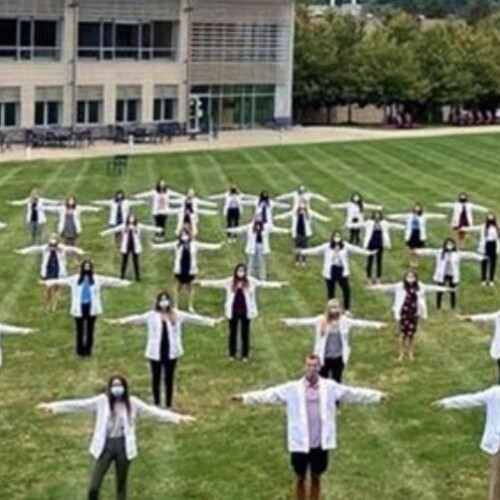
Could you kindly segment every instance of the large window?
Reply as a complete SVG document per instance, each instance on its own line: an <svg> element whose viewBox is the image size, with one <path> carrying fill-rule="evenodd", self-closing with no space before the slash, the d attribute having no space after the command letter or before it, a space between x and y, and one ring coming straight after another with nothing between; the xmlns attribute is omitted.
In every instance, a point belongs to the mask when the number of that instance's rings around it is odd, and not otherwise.
<svg viewBox="0 0 500 500"><path fill-rule="evenodd" d="M48 126L59 125L60 123L61 108L62 106L61 102L55 101L36 101L35 104L35 126Z"/></svg>
<svg viewBox="0 0 500 500"><path fill-rule="evenodd" d="M0 18L0 58L22 59L27 60L36 58L51 59L59 59L60 55L60 22L56 20L16 19L12 19Z"/></svg>
<svg viewBox="0 0 500 500"><path fill-rule="evenodd" d="M0 128L17 127L19 124L19 108L20 106L18 102L7 102L1 103L0 101Z"/></svg>
<svg viewBox="0 0 500 500"><path fill-rule="evenodd" d="M154 101L154 121L173 121L176 117L177 100L170 98L156 98Z"/></svg>
<svg viewBox="0 0 500 500"><path fill-rule="evenodd" d="M78 41L78 54L80 58L109 59L129 59L146 60L160 58L175 59L177 42L178 23L166 21L154 21L146 23L133 22L129 23L111 22L79 22Z"/></svg>
<svg viewBox="0 0 500 500"><path fill-rule="evenodd" d="M132 123L140 121L140 99L118 99L116 103L116 123Z"/></svg>
<svg viewBox="0 0 500 500"><path fill-rule="evenodd" d="M77 105L77 124L97 124L101 123L102 109L102 101L98 100L78 100Z"/></svg>
<svg viewBox="0 0 500 500"><path fill-rule="evenodd" d="M235 129L263 127L269 124L274 119L275 85L226 85L224 86L196 86L191 89L191 95L201 99L203 111L200 121L200 128L207 130L209 119L217 127L223 129Z"/></svg>

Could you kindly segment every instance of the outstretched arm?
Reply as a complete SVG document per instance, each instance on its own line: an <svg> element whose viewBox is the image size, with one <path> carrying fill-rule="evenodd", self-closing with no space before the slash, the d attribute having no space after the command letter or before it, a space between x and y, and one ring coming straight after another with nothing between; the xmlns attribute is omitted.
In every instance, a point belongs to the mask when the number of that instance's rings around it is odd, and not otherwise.
<svg viewBox="0 0 500 500"><path fill-rule="evenodd" d="M94 396L94 397L82 399L65 400L57 402L45 403L41 403L36 408L45 413L52 414L85 411L96 411L100 396Z"/></svg>
<svg viewBox="0 0 500 500"><path fill-rule="evenodd" d="M43 252L44 246L42 245L37 245L33 246L30 246L16 251L17 254L22 255L32 255L39 254Z"/></svg>
<svg viewBox="0 0 500 500"><path fill-rule="evenodd" d="M392 283L394 284L382 284L368 285L367 290L378 292L384 292L393 293L395 292L398 285L397 283Z"/></svg>
<svg viewBox="0 0 500 500"><path fill-rule="evenodd" d="M117 278L113 277L104 276L100 276L96 278L100 281L101 286L106 287L122 288L127 287L131 285L130 281Z"/></svg>
<svg viewBox="0 0 500 500"><path fill-rule="evenodd" d="M422 256L430 256L434 257L438 255L441 251L440 249L420 248L413 250L415 254Z"/></svg>
<svg viewBox="0 0 500 500"><path fill-rule="evenodd" d="M80 205L76 208L82 213L92 212L93 213L99 212L103 209L101 208L88 205Z"/></svg>
<svg viewBox="0 0 500 500"><path fill-rule="evenodd" d="M197 284L203 288L214 288L223 289L227 287L227 286L230 282L232 278L224 278L226 279L212 280L207 279L205 280L199 280L195 281L195 284Z"/></svg>
<svg viewBox="0 0 500 500"><path fill-rule="evenodd" d="M352 318L348 318L348 321L351 326L356 328L367 329L374 329L378 330L383 328L387 325L385 323L377 321L365 320Z"/></svg>
<svg viewBox="0 0 500 500"><path fill-rule="evenodd" d="M330 220L330 218L323 215L313 210L308 211L310 212L311 217L317 219L321 221L326 222Z"/></svg>
<svg viewBox="0 0 500 500"><path fill-rule="evenodd" d="M219 243L215 244L211 243L206 243L196 242L196 244L199 250L206 250L213 251L221 249L223 245L223 243Z"/></svg>
<svg viewBox="0 0 500 500"><path fill-rule="evenodd" d="M136 199L145 199L153 197L155 191L153 190L149 190L147 191L141 192L133 196Z"/></svg>
<svg viewBox="0 0 500 500"><path fill-rule="evenodd" d="M367 256L375 254L374 253L374 251L365 249L361 247L347 243L345 243L347 249L349 253L350 253Z"/></svg>
<svg viewBox="0 0 500 500"><path fill-rule="evenodd" d="M478 253L469 251L459 251L459 255L461 259L472 260L480 262L486 259L487 257Z"/></svg>
<svg viewBox="0 0 500 500"><path fill-rule="evenodd" d="M376 390L348 386L341 384L336 384L336 392L338 401L353 404L375 404L380 403L386 399L387 399L387 395L383 392Z"/></svg>
<svg viewBox="0 0 500 500"><path fill-rule="evenodd" d="M296 318L284 318L282 321L285 326L290 327L315 327L318 323L318 317L314 317Z"/></svg>
<svg viewBox="0 0 500 500"><path fill-rule="evenodd" d="M288 282L270 281L265 281L252 278L252 283L253 281L254 286L261 288L266 288L270 289L275 288L281 288L285 286L288 286Z"/></svg>
<svg viewBox="0 0 500 500"><path fill-rule="evenodd" d="M152 233L160 233L164 230L162 228L155 226L144 224L141 223L137 225L141 232L142 231Z"/></svg>
<svg viewBox="0 0 500 500"><path fill-rule="evenodd" d="M434 405L445 409L459 409L474 408L481 407L486 405L486 401L487 391L481 391L479 392L473 393L457 396L444 398L435 402Z"/></svg>
<svg viewBox="0 0 500 500"><path fill-rule="evenodd" d="M216 326L220 321L206 316L205 316L183 312L178 311L177 314L181 317L184 322L189 323L200 326L207 326L212 327Z"/></svg>
<svg viewBox="0 0 500 500"><path fill-rule="evenodd" d="M475 204L471 204L472 209L478 212L485 213L486 213L490 210L488 208L481 205Z"/></svg>
<svg viewBox="0 0 500 500"><path fill-rule="evenodd" d="M274 216L274 220L285 220L283 219L289 218L293 216L293 210L290 210L292 211L285 212L281 214Z"/></svg>
<svg viewBox="0 0 500 500"><path fill-rule="evenodd" d="M149 312L141 314L131 315L119 318L107 320L108 323L111 324L123 326L124 325L142 325L147 323L149 315Z"/></svg>
<svg viewBox="0 0 500 500"><path fill-rule="evenodd" d="M169 410L161 409L155 406L148 404L136 397L132 397L131 400L136 409L138 417L149 417L159 422L178 424L194 422L195 418L187 415L183 415Z"/></svg>
<svg viewBox="0 0 500 500"><path fill-rule="evenodd" d="M0 324L0 333L2 334L13 335L26 335L35 331L35 329L30 328L18 327L4 324Z"/></svg>
<svg viewBox="0 0 500 500"><path fill-rule="evenodd" d="M285 384L259 391L253 391L238 395L232 398L239 400L246 405L273 405L278 406L286 404L286 398L287 384Z"/></svg>
<svg viewBox="0 0 500 500"><path fill-rule="evenodd" d="M42 281L40 283L47 287L56 286L71 286L73 282L73 278L71 277L68 277L64 278L50 279Z"/></svg>
<svg viewBox="0 0 500 500"><path fill-rule="evenodd" d="M323 244L318 246L309 248L310 249L303 249L299 252L303 255L314 256L323 255L328 246L328 244Z"/></svg>
<svg viewBox="0 0 500 500"><path fill-rule="evenodd" d="M173 250L177 247L178 243L178 241L174 241L170 242L167 242L159 244L154 243L150 246L156 250Z"/></svg>
<svg viewBox="0 0 500 500"><path fill-rule="evenodd" d="M109 235L118 233L124 230L125 225L123 224L120 225L112 227L109 228L100 232L100 236L104 237Z"/></svg>
<svg viewBox="0 0 500 500"><path fill-rule="evenodd" d="M233 234L243 234L247 232L250 225L248 224L246 225L240 226L226 229L227 232Z"/></svg>

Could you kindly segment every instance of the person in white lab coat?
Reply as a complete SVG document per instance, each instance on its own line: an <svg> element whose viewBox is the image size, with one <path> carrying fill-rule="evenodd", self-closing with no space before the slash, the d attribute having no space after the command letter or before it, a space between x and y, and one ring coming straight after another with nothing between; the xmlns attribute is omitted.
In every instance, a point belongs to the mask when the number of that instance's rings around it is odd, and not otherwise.
<svg viewBox="0 0 500 500"><path fill-rule="evenodd" d="M286 209L290 209L290 205L276 200L271 199L268 191L263 190L259 195L255 202L249 202L245 201L244 204L253 204L255 207L255 211L254 218L260 218L264 225L270 224L272 225L274 224L273 215L275 209L278 208Z"/></svg>
<svg viewBox="0 0 500 500"><path fill-rule="evenodd" d="M224 309L225 315L228 321L229 329L228 345L229 347L229 357L233 360L237 359L238 351L238 344L240 345L241 355L241 359L246 362L249 358L251 346L250 335L251 323L258 315L256 293L258 288L280 288L288 284L287 282L265 281L261 281L249 276L246 264L239 263L235 268L232 276L228 278L216 280L210 279L205 279L194 282L204 288L211 288L224 289L226 293L226 297Z"/></svg>
<svg viewBox="0 0 500 500"><path fill-rule="evenodd" d="M466 232L474 232L479 233L479 241L477 250L484 258L481 263L482 286L494 286L497 264L497 257L500 250L500 232L495 215L491 212L486 215L484 224L472 226L463 229Z"/></svg>
<svg viewBox="0 0 500 500"><path fill-rule="evenodd" d="M176 309L170 296L167 292L160 292L156 298L154 309L142 314L137 314L107 321L111 324L124 325L146 325L147 339L145 357L149 360L151 371L151 385L154 402L158 407L161 403L161 382L163 377L165 388L165 404L167 408L171 407L173 402L175 375L178 360L184 353L182 338L183 325L191 323L196 325L213 327L224 319L214 319L199 315L187 313Z"/></svg>
<svg viewBox="0 0 500 500"><path fill-rule="evenodd" d="M80 256L85 254L84 250L74 246L68 246L61 243L58 235L54 234L50 236L47 244L43 245L35 245L16 251L21 255L33 255L40 254L42 255L40 271L40 277L44 280L63 278L67 277L67 256L72 254ZM60 287L57 285L45 288L45 303L47 311L52 312L56 311L60 296Z"/></svg>
<svg viewBox="0 0 500 500"><path fill-rule="evenodd" d="M109 228L114 228L123 225L131 212L131 208L134 207L145 204L145 201L141 200L131 200L127 199L124 190L120 189L117 190L113 199L107 200L98 200L93 202L93 204L109 208L109 213L108 224ZM119 232L115 232L115 242L118 249L120 249L122 240L122 234Z"/></svg>
<svg viewBox="0 0 500 500"><path fill-rule="evenodd" d="M296 210L299 206L305 204L310 209L312 200L316 200L324 202L328 202L327 198L320 194L309 191L303 184L294 191L277 196L274 200L279 201L292 200L293 203L292 210Z"/></svg>
<svg viewBox="0 0 500 500"><path fill-rule="evenodd" d="M271 253L270 240L270 235L275 233L280 234L289 234L290 230L278 227L269 222L265 224L260 215L256 215L253 221L248 224L234 228L229 228L228 231L233 234L246 234L246 246L245 251L248 261L248 268L250 276L265 281L267 277L267 256Z"/></svg>
<svg viewBox="0 0 500 500"><path fill-rule="evenodd" d="M127 500L127 482L130 463L138 455L136 436L136 420L140 417L149 417L159 422L166 423L181 424L192 423L195 419L191 416L178 414L168 410L163 410L147 404L140 399L130 394L128 379L116 373L109 378L105 392L96 396L82 399L76 399L47 403L40 403L36 409L47 415L62 413L79 412L87 411L95 414L94 430L89 453L96 459L88 490L88 500L98 500L104 478L109 468L114 462L116 474L116 500ZM73 497L79 496L73 493Z"/></svg>
<svg viewBox="0 0 500 500"><path fill-rule="evenodd" d="M300 253L300 250L308 248L309 244L309 238L313 235L312 222L315 219L322 221L329 221L330 219L314 211L309 207L308 203L304 201L300 201L296 207L290 211L273 217L275 221L290 218L291 220L291 233L296 251L295 258L296 265L306 266L306 256Z"/></svg>
<svg viewBox="0 0 500 500"><path fill-rule="evenodd" d="M26 328L9 325L0 323L0 368L3 364L2 338L2 336L7 335L27 335L36 331L36 329L30 328Z"/></svg>
<svg viewBox="0 0 500 500"><path fill-rule="evenodd" d="M371 328L379 330L385 326L382 322L357 319L343 313L338 300L332 299L327 302L325 313L317 316L302 318L287 318L282 321L288 327L310 327L314 328L315 334L314 353L321 359L321 370L320 375L325 378L332 379L341 384L344 370L350 358L351 350L349 338L350 331L354 328Z"/></svg>
<svg viewBox="0 0 500 500"><path fill-rule="evenodd" d="M494 333L491 339L490 348L489 352L490 356L495 362L498 368L498 379L500 385L500 310L492 313L486 313L462 315L458 315L458 318L463 321L467 321L475 323L482 323L493 324Z"/></svg>
<svg viewBox="0 0 500 500"><path fill-rule="evenodd" d="M383 260L384 250L391 248L391 242L390 231L395 229L402 230L406 229L403 225L386 220L381 210L375 210L372 214L371 218L363 223L364 231L364 235L363 248L376 253L367 257L367 265L366 269L367 279L373 282L380 282L382 275ZM376 263L375 280L373 277L373 273L374 262Z"/></svg>
<svg viewBox="0 0 500 500"><path fill-rule="evenodd" d="M212 195L207 198L210 200L224 200L223 213L226 220L226 228L233 228L239 226L243 210L245 204L252 204L256 202L257 198L256 196L242 193L236 185L232 183L226 193ZM237 240L237 234L227 233L228 242L235 243Z"/></svg>
<svg viewBox="0 0 500 500"><path fill-rule="evenodd" d="M460 264L463 259L474 260L480 262L484 261L484 256L478 253L465 251L459 251L456 243L453 238L446 238L441 249L419 249L415 250L416 255L434 257L436 261L433 280L437 285L446 286L450 289L450 306L453 311L457 307L456 289L460 282ZM436 306L438 310L441 309L443 296L443 292L437 292L436 297Z"/></svg>
<svg viewBox="0 0 500 500"><path fill-rule="evenodd" d="M444 214L425 212L421 203L415 203L410 213L402 213L388 214L386 218L398 221L404 221L405 225L405 242L410 252L411 265L416 267L418 264L418 260L416 259L415 250L424 248L426 244L427 234L427 222L430 220L442 220L446 219L446 215Z"/></svg>
<svg viewBox="0 0 500 500"><path fill-rule="evenodd" d="M357 246L344 242L341 233L335 230L332 234L329 242L309 249L300 250L302 255L306 255L323 256L323 264L322 275L325 281L327 293L327 300L335 298L336 294L336 285L339 284L343 294L343 307L346 312L350 311L351 301L351 291L349 278L350 274L349 257L351 253L363 255L367 256L375 254L375 251L367 250Z"/></svg>
<svg viewBox="0 0 500 500"><path fill-rule="evenodd" d="M101 297L101 290L106 287L126 287L130 285L129 281L119 279L95 274L92 261L88 260L84 260L81 265L79 274L63 278L54 279L50 279L40 282L47 287L56 285L69 287L71 291L71 304L70 313L75 322L76 336L76 354L81 357L88 357L92 355L94 340L94 331L97 318L103 311Z"/></svg>
<svg viewBox="0 0 500 500"><path fill-rule="evenodd" d="M71 246L76 244L76 240L80 235L82 231L81 216L84 213L101 211L101 208L85 205L78 205L74 197L70 196L65 200L63 204L55 205L51 205L45 208L46 212L55 213L59 216L58 227L58 233L63 239L65 245Z"/></svg>
<svg viewBox="0 0 500 500"><path fill-rule="evenodd" d="M451 290L443 286L426 284L419 281L418 275L413 271L406 271L401 282L390 284L379 284L368 286L368 290L379 292L386 292L394 294L394 300L392 310L395 319L399 324L399 360L403 361L407 356L410 360L414 360L414 340L417 333L420 318L424 320L428 318L426 299L426 294L430 292L445 292Z"/></svg>
<svg viewBox="0 0 500 500"><path fill-rule="evenodd" d="M305 359L304 376L300 380L286 382L280 385L263 390L234 395L231 400L248 405L268 405L285 406L287 411L288 449L291 456L291 463L296 476L295 500L319 500L321 496L321 477L326 471L328 467L329 452L337 447L337 435L336 416L338 403L367 404L380 403L387 399L387 395L380 391L343 385L320 377L321 361L317 355L310 355ZM308 475L310 475L310 489L308 498L306 493Z"/></svg>
<svg viewBox="0 0 500 500"><path fill-rule="evenodd" d="M161 229L156 235L158 240L165 238L167 221L172 201L181 197L182 197L182 194L176 191L172 190L168 184L164 179L160 179L155 186L154 189L139 193L133 197L137 199L146 199L151 201L151 211L155 226Z"/></svg>
<svg viewBox="0 0 500 500"><path fill-rule="evenodd" d="M350 200L346 203L339 203L331 204L331 208L336 209L346 209L346 216L345 227L349 229L349 244L361 245L361 231L364 221L364 214L365 210L382 210L382 206L378 205L365 203L360 193L356 192L351 195Z"/></svg>
<svg viewBox="0 0 500 500"><path fill-rule="evenodd" d="M194 314L194 293L193 282L196 278L199 271L198 262L198 253L200 250L215 251L221 249L223 245L222 243L215 244L209 243L203 243L196 240L186 227L181 233L178 240L159 244L154 244L153 248L157 250L172 250L175 252L174 263L174 274L177 284L175 290L174 302L178 307L180 295L185 288L188 295L188 311Z"/></svg>
<svg viewBox="0 0 500 500"><path fill-rule="evenodd" d="M37 189L33 189L28 197L29 198L7 202L13 206L26 206L26 216L25 220L29 230L30 245L38 244L42 240L43 234L43 228L46 222L45 206L59 204L58 200L41 197L39 192Z"/></svg>
<svg viewBox="0 0 500 500"><path fill-rule="evenodd" d="M490 455L491 465L489 496L489 500L500 500L500 434L498 430L500 419L500 385L496 385L478 392L449 397L436 401L433 405L439 408L447 409L461 409L484 408L486 413L486 419L480 447L486 453Z"/></svg>
<svg viewBox="0 0 500 500"><path fill-rule="evenodd" d="M470 202L468 195L464 192L459 194L457 201L451 203L445 202L436 204L439 208L450 208L453 210L451 222L451 226L455 232L457 240L461 249L464 248L466 231L467 228L474 225L473 217L475 212L487 213L489 211L486 207Z"/></svg>
<svg viewBox="0 0 500 500"><path fill-rule="evenodd" d="M152 226L139 223L134 214L129 213L124 223L101 232L100 235L105 236L112 234L121 234L120 242L121 241L119 250L122 256L120 278L125 280L129 257L131 257L133 263L135 278L136 281L140 281L141 277L140 268L140 256L143 250L141 238L145 232L157 234L162 232L161 228L157 226Z"/></svg>

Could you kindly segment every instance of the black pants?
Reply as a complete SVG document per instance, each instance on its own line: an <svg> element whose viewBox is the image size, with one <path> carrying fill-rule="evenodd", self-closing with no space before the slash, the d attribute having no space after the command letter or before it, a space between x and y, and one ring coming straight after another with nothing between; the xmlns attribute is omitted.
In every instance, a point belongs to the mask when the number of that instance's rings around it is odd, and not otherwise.
<svg viewBox="0 0 500 500"><path fill-rule="evenodd" d="M325 358L323 365L320 371L320 376L324 378L331 379L339 383L343 382L342 381L342 377L345 365L341 356L336 358Z"/></svg>
<svg viewBox="0 0 500 500"><path fill-rule="evenodd" d="M319 477L328 469L328 451L320 448L310 449L309 453L291 452L291 462L294 472L300 479L305 480L308 472L313 476Z"/></svg>
<svg viewBox="0 0 500 500"><path fill-rule="evenodd" d="M91 310L91 304L81 304L81 310L82 314L81 317L75 317L76 335L76 352L78 356L91 356L94 340L94 334L95 324L97 317L90 314Z"/></svg>
<svg viewBox="0 0 500 500"><path fill-rule="evenodd" d="M383 258L384 248L369 248L369 250L377 250L377 253L374 255L369 255L367 258L367 266L366 270L368 279L371 279L373 274L373 265L375 261L376 267L376 279L380 279L382 275L383 265Z"/></svg>
<svg viewBox="0 0 500 500"><path fill-rule="evenodd" d="M151 373L152 379L152 390L154 402L155 405L160 406L161 402L160 393L162 373L163 372L165 388L165 403L167 408L171 408L172 404L174 392L174 382L177 359L167 359L158 361L150 360Z"/></svg>
<svg viewBox="0 0 500 500"><path fill-rule="evenodd" d="M336 292L336 288L337 282L342 290L343 296L343 304L344 310L348 311L350 308L351 300L351 296L349 278L343 276L343 269L339 267L339 271L333 271L331 274L331 278L325 280L327 290L327 294L328 300L335 298Z"/></svg>
<svg viewBox="0 0 500 500"><path fill-rule="evenodd" d="M309 239L307 236L303 235L297 235L294 240L295 249L297 250L306 249L308 248ZM306 262L306 256L298 253L296 255L296 262Z"/></svg>
<svg viewBox="0 0 500 500"><path fill-rule="evenodd" d="M125 279L128 263L129 256L131 256L133 264L135 276L136 281L140 281L140 269L139 254L132 252L128 252L126 253L122 253L121 272L121 279Z"/></svg>
<svg viewBox="0 0 500 500"><path fill-rule="evenodd" d="M497 247L496 242L486 242L485 249L485 256L488 257L481 262L481 267L482 281L485 282L487 281L494 282L495 278L497 261Z"/></svg>
<svg viewBox="0 0 500 500"><path fill-rule="evenodd" d="M237 227L239 226L240 214L240 210L237 208L229 208L227 212L226 218L226 222L227 228L232 228ZM228 236L231 236L231 234L232 233L228 233Z"/></svg>
<svg viewBox="0 0 500 500"><path fill-rule="evenodd" d="M359 228L351 228L349 232L349 243L357 245L360 245L361 241L361 229Z"/></svg>
<svg viewBox="0 0 500 500"><path fill-rule="evenodd" d="M446 275L442 283L439 283L440 286L446 286L454 290L449 292L450 296L450 305L452 309L455 309L457 304L456 296L456 292L455 290L457 285L453 281L453 277L450 275ZM437 309L441 309L444 292L437 292L436 297L436 303Z"/></svg>
<svg viewBox="0 0 500 500"><path fill-rule="evenodd" d="M127 485L128 471L130 463L126 455L125 438L108 438L101 456L96 461L89 488L88 496L88 500L98 500L100 491L104 478L112 463L115 462L116 486L116 500L126 500L127 494Z"/></svg>
<svg viewBox="0 0 500 500"><path fill-rule="evenodd" d="M247 317L237 316L233 316L229 321L229 356L233 358L237 356L238 334L240 332L241 346L241 354L242 358L248 358L250 350L250 321Z"/></svg>
<svg viewBox="0 0 500 500"><path fill-rule="evenodd" d="M154 216L154 218L155 226L162 229L161 233L155 233L160 237L165 237L166 226L167 220L167 215L166 215L159 214Z"/></svg>

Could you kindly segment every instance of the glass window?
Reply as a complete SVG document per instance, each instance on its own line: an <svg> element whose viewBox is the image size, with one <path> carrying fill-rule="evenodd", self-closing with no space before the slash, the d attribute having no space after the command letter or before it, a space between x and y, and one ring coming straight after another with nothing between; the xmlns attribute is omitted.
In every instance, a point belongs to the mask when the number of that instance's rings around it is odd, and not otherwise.
<svg viewBox="0 0 500 500"><path fill-rule="evenodd" d="M77 101L77 123L82 124L97 124L101 122L100 116L101 116L102 101L94 100L88 101Z"/></svg>
<svg viewBox="0 0 500 500"><path fill-rule="evenodd" d="M89 101L88 104L88 123L93 124L99 123L100 121L100 111L101 105L100 101Z"/></svg>
<svg viewBox="0 0 500 500"><path fill-rule="evenodd" d="M24 46L31 46L32 44L32 22L30 21L21 21L21 45Z"/></svg>
<svg viewBox="0 0 500 500"><path fill-rule="evenodd" d="M116 122L121 123L130 123L140 121L140 99L118 99L116 106Z"/></svg>
<svg viewBox="0 0 500 500"><path fill-rule="evenodd" d="M0 19L0 46L7 47L12 47L17 45L17 20L13 19Z"/></svg>
<svg viewBox="0 0 500 500"><path fill-rule="evenodd" d="M46 125L45 124L45 102L36 102L35 105L35 125L40 126Z"/></svg>
<svg viewBox="0 0 500 500"><path fill-rule="evenodd" d="M57 46L57 21L35 21L34 41L34 45L38 47L48 47L52 48Z"/></svg>
<svg viewBox="0 0 500 500"><path fill-rule="evenodd" d="M86 123L86 102L84 101L78 101L77 104L77 123L82 124Z"/></svg>
<svg viewBox="0 0 500 500"><path fill-rule="evenodd" d="M123 100L117 100L116 107L116 121L120 123L124 121L125 112L124 114L125 105L125 101Z"/></svg>
<svg viewBox="0 0 500 500"><path fill-rule="evenodd" d="M169 121L174 120L175 116L176 100L169 98L158 98L154 100L154 121Z"/></svg>
<svg viewBox="0 0 500 500"><path fill-rule="evenodd" d="M79 57L87 57L98 58L100 53L101 23L96 23L84 22L79 24L78 37Z"/></svg>
<svg viewBox="0 0 500 500"><path fill-rule="evenodd" d="M162 119L162 99L155 99L154 102L154 111L153 118L154 116L154 121L161 121Z"/></svg>
<svg viewBox="0 0 500 500"><path fill-rule="evenodd" d="M138 36L139 30L139 26L136 24L115 24L115 33L116 45L115 57L120 58L134 58L138 56L139 40Z"/></svg>
<svg viewBox="0 0 500 500"><path fill-rule="evenodd" d="M274 96L255 96L255 110L254 123L255 125L264 126L268 125L273 119L274 115Z"/></svg>
<svg viewBox="0 0 500 500"><path fill-rule="evenodd" d="M47 124L50 125L55 125L59 123L59 103L57 102L51 101L46 103L47 107Z"/></svg>
<svg viewBox="0 0 500 500"><path fill-rule="evenodd" d="M14 127L18 126L18 115L19 103L15 102L9 102L5 103L0 103L0 127Z"/></svg>
<svg viewBox="0 0 500 500"><path fill-rule="evenodd" d="M128 100L127 105L127 112L126 116L128 122L135 122L137 121L138 109L138 101L136 100Z"/></svg>

